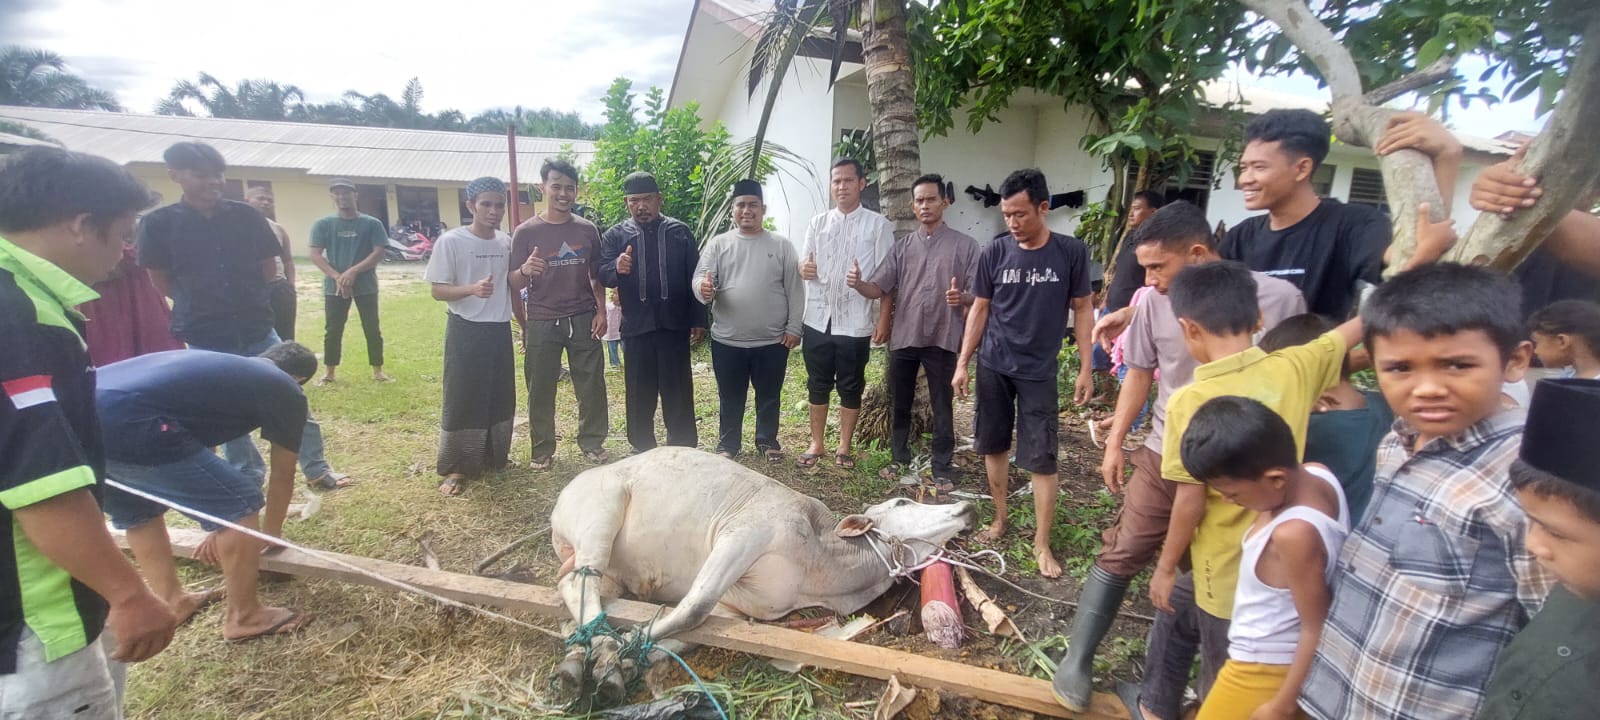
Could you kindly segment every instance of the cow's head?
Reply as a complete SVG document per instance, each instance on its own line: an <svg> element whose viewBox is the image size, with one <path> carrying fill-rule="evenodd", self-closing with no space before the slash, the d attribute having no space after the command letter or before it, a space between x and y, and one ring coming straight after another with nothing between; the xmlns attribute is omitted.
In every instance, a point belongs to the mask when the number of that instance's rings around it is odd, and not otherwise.
<svg viewBox="0 0 1600 720"><path fill-rule="evenodd" d="M836 528L836 535L846 538L860 536L872 531L886 538L901 540L917 556L909 564L918 564L929 554L960 533L974 528L978 520L976 507L965 501L949 504L922 504L906 498L896 498L869 507L862 513L843 517Z"/></svg>

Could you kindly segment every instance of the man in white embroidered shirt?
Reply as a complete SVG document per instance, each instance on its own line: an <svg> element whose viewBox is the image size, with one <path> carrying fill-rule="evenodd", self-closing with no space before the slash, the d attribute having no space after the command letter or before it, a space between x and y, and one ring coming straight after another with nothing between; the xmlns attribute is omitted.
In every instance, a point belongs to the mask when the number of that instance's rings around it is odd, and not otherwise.
<svg viewBox="0 0 1600 720"><path fill-rule="evenodd" d="M864 169L859 161L845 157L832 164L829 189L837 207L812 218L800 251L800 274L806 285L803 349L810 407L810 446L796 460L801 468L812 468L823 455L830 395L836 387L840 399L839 441L833 459L839 467L853 468L852 440L865 382L864 376L871 344L888 341L891 303L884 302L874 319L871 302L846 285L846 275L854 269L862 277L869 277L893 246L893 226L885 217L861 206L861 194L866 185Z"/></svg>

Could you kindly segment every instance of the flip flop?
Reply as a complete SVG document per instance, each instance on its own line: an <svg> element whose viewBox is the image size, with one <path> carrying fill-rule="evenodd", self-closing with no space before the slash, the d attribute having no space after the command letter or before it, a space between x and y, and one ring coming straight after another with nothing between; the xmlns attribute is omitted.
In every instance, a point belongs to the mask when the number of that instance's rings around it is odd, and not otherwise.
<svg viewBox="0 0 1600 720"><path fill-rule="evenodd" d="M346 474L331 470L316 479L307 479L306 484L309 489L325 492L337 490L352 486L355 482Z"/></svg>
<svg viewBox="0 0 1600 720"><path fill-rule="evenodd" d="M290 615L262 632L237 638L225 639L228 644L239 644L277 635L289 635L297 632L312 620L312 616L296 611L291 611Z"/></svg>
<svg viewBox="0 0 1600 720"><path fill-rule="evenodd" d="M898 481L904 473L904 467L898 463L893 462L880 469L877 475L879 479L890 481Z"/></svg>
<svg viewBox="0 0 1600 720"><path fill-rule="evenodd" d="M529 465L529 469L536 472L540 472L548 470L553 466L553 456L548 456L543 458L537 458L530 461Z"/></svg>
<svg viewBox="0 0 1600 720"><path fill-rule="evenodd" d="M822 455L806 452L798 455L795 462L797 467L804 469L814 468L821 456Z"/></svg>
<svg viewBox="0 0 1600 720"><path fill-rule="evenodd" d="M774 448L766 448L764 452L765 459L770 463L774 464L782 462L784 455L781 450Z"/></svg>
<svg viewBox="0 0 1600 720"><path fill-rule="evenodd" d="M203 590L203 596L200 601L187 616L178 619L177 626L182 627L186 625L206 609L217 602L226 598L226 589L219 587Z"/></svg>
<svg viewBox="0 0 1600 720"><path fill-rule="evenodd" d="M856 460L853 455L842 453L836 453L834 459L836 466L846 469L854 469L856 466Z"/></svg>
<svg viewBox="0 0 1600 720"><path fill-rule="evenodd" d="M460 497L464 491L465 482L465 478L448 477L440 484L439 489L440 493L446 497Z"/></svg>

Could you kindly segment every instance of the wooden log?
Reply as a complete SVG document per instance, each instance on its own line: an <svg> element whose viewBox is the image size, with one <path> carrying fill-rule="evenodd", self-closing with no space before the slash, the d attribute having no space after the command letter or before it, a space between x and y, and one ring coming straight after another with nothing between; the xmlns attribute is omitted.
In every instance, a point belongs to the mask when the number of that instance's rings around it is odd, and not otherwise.
<svg viewBox="0 0 1600 720"><path fill-rule="evenodd" d="M1096 692L1087 713L1073 714L1055 702L1048 682L1013 674L866 644L835 640L773 625L711 615L702 625L677 635L681 640L883 680L897 675L904 685L926 688L1048 716L1092 720L1127 720L1128 715L1116 696ZM370 571L459 601L515 611L525 611L562 621L571 618L558 592L552 588L456 573L355 556L326 553ZM261 569L306 577L329 579L383 588L392 587L333 563L291 549L262 557ZM614 598L604 603L607 616L618 625L649 622L661 612L659 605ZM174 555L190 559L205 534L197 530L170 529ZM123 533L113 532L119 544L127 548Z"/></svg>

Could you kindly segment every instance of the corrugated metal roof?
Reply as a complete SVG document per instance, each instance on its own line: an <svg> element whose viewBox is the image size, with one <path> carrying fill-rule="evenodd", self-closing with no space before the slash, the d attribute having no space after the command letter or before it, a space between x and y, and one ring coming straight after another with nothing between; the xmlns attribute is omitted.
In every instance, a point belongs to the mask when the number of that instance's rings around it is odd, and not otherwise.
<svg viewBox="0 0 1600 720"><path fill-rule="evenodd" d="M0 118L34 127L72 150L101 155L119 163L162 163L162 152L173 143L185 140L203 141L217 148L231 166L299 170L311 175L377 179L464 182L483 176L507 177L507 139L502 135L245 120L185 117L23 107L0 106ZM581 166L594 158L593 141L517 137L519 181L535 180L541 162L569 145Z"/></svg>
<svg viewBox="0 0 1600 720"><path fill-rule="evenodd" d="M0 145L19 146L54 146L54 143L25 136L9 133L0 132Z"/></svg>

